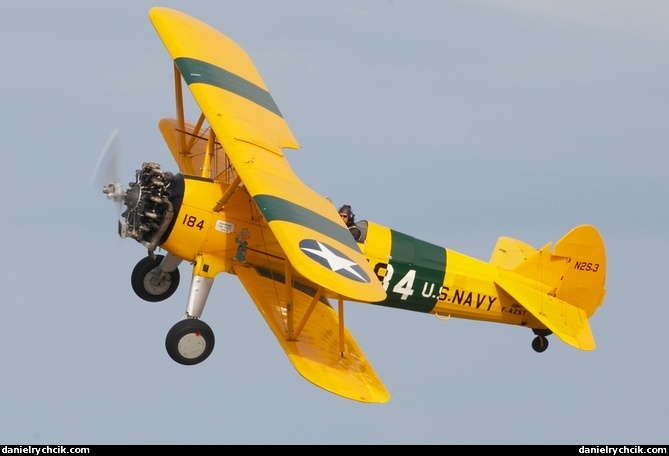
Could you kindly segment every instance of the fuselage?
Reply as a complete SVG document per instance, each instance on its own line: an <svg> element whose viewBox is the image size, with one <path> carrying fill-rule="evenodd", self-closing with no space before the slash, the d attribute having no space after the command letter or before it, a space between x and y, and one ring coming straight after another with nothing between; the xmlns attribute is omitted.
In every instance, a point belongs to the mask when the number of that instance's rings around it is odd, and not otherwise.
<svg viewBox="0 0 669 456"><path fill-rule="evenodd" d="M540 328L544 328L531 314L495 285L494 281L498 274L514 274L503 270L494 265L437 245L429 243L372 222L365 221L358 224L363 227L364 234L361 246L364 254L372 266L387 293L386 300L373 304L433 314L444 318L451 317L498 322ZM519 276L518 280L527 280Z"/></svg>
<svg viewBox="0 0 669 456"><path fill-rule="evenodd" d="M370 304L436 315L443 318L453 317L496 322L539 328L545 328L540 322L494 283L498 274L514 274L487 262L415 238L370 221L359 221L363 234L358 244L386 291L386 299ZM173 181L171 201L173 213L159 243L161 248L189 262L197 262L199 258L206 258L207 270L203 272L212 278L221 272L232 272L233 265L242 262L250 266L284 272L285 260L281 247L248 192L241 186L231 193L227 184L207 179L177 174ZM305 287L312 285L297 272L295 281L304 280ZM532 282L520 275L517 280ZM218 204L227 193L225 204ZM542 286L531 282L530 286Z"/></svg>

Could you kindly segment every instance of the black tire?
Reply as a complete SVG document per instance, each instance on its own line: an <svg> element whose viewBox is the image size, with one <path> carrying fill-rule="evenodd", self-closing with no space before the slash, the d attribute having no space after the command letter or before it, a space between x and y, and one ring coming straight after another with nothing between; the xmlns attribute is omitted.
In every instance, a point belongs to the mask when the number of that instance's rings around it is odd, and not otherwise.
<svg viewBox="0 0 669 456"><path fill-rule="evenodd" d="M533 348L535 352L540 353L544 352L548 347L549 343L548 339L541 335L539 335L533 339L532 344L532 348Z"/></svg>
<svg viewBox="0 0 669 456"><path fill-rule="evenodd" d="M177 290L180 280L180 274L178 269L168 273L164 272L158 276L153 271L159 266L164 256L157 254L154 260L147 256L138 262L132 272L131 277L131 281L132 287L137 296L146 301L151 302L157 302L162 301L170 297Z"/></svg>
<svg viewBox="0 0 669 456"><path fill-rule="evenodd" d="M198 319L185 319L178 322L171 328L166 337L165 346L170 357L176 362L183 365L194 365L202 362L212 353L215 343L214 333L210 327L204 322Z"/></svg>

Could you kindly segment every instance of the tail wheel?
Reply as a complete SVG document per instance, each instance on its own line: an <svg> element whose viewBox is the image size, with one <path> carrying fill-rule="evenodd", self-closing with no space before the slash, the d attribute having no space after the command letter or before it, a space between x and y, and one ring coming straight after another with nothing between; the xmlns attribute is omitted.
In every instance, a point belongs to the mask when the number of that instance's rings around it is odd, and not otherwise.
<svg viewBox="0 0 669 456"><path fill-rule="evenodd" d="M538 335L533 339L532 344L532 348L533 348L535 352L540 353L544 352L548 347L549 343L548 339L544 336L542 335Z"/></svg>
<svg viewBox="0 0 669 456"><path fill-rule="evenodd" d="M137 296L146 301L153 302L157 302L162 301L170 297L176 290L179 284L180 276L178 268L170 272L164 272L159 267L164 256L162 255L156 255L154 260L147 256L139 261L133 270L131 276L131 281L132 287Z"/></svg>
<svg viewBox="0 0 669 456"><path fill-rule="evenodd" d="M212 353L215 342L214 334L211 328L204 322L198 319L191 318L182 320L178 322L171 328L166 337L166 349L170 357L176 362L183 365L194 365L203 361Z"/></svg>

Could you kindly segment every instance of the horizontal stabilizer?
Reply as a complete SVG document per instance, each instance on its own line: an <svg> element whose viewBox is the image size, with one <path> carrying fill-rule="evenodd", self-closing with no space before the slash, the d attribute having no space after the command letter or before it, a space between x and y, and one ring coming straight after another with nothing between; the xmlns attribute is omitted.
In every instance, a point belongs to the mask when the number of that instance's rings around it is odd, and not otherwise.
<svg viewBox="0 0 669 456"><path fill-rule="evenodd" d="M526 260L532 253L536 252L535 248L519 240L502 236L498 240L491 256L490 263L508 270L512 270Z"/></svg>
<svg viewBox="0 0 669 456"><path fill-rule="evenodd" d="M558 337L566 343L582 350L595 350L595 343L585 311L577 307L550 295L531 288L510 278L501 276L494 280L496 284L527 310Z"/></svg>

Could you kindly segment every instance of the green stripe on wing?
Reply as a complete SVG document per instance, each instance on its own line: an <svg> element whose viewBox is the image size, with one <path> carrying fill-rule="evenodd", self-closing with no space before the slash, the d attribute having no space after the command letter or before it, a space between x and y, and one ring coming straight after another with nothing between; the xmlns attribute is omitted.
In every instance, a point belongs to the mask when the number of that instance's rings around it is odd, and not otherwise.
<svg viewBox="0 0 669 456"><path fill-rule="evenodd" d="M317 213L286 200L270 195L255 195L253 198L268 223L275 221L284 221L307 227L341 243L353 249L358 250L357 244L347 229L343 229L340 225Z"/></svg>
<svg viewBox="0 0 669 456"><path fill-rule="evenodd" d="M181 57L174 60L182 75L187 84L198 83L211 85L236 94L266 109L280 117L282 117L278 107L268 91L242 78L235 74L206 62L191 58L185 57Z"/></svg>

